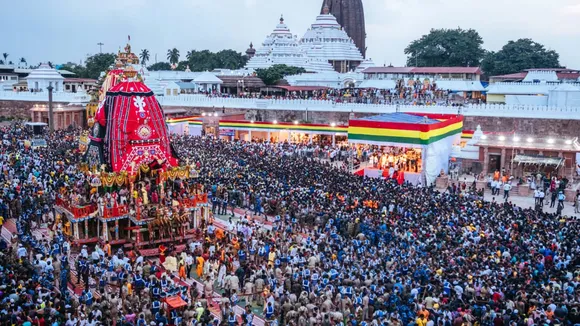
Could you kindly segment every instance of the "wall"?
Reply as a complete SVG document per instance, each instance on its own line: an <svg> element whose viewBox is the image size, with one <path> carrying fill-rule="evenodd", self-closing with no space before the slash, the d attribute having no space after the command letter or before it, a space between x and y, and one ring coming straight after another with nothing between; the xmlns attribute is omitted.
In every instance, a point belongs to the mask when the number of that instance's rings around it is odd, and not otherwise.
<svg viewBox="0 0 580 326"><path fill-rule="evenodd" d="M543 119L536 119L532 117L528 118L515 118L493 117L482 117L466 116L464 119L464 130L475 130L479 124L484 132L510 132L514 131L518 134L523 136L528 135L535 135L541 137L580 137L580 120Z"/></svg>
<svg viewBox="0 0 580 326"><path fill-rule="evenodd" d="M12 101L0 100L0 117L5 117L25 119L29 120L31 116L30 109L34 107L34 105L48 105L47 102L18 101ZM68 103L54 102L54 107L57 107L59 105L68 105Z"/></svg>
<svg viewBox="0 0 580 326"><path fill-rule="evenodd" d="M544 106L548 105L548 96L526 95L505 95L505 104L510 105L529 105Z"/></svg>

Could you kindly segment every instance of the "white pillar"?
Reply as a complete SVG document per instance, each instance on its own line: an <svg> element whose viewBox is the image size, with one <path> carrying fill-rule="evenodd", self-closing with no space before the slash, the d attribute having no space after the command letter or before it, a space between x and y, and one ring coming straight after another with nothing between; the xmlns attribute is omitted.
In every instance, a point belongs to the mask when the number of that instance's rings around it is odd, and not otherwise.
<svg viewBox="0 0 580 326"><path fill-rule="evenodd" d="M270 141L271 137L271 133L269 130L267 133L267 140Z"/></svg>
<svg viewBox="0 0 580 326"><path fill-rule="evenodd" d="M250 128L249 133L249 140L251 143L252 139L252 131Z"/></svg>
<svg viewBox="0 0 580 326"><path fill-rule="evenodd" d="M332 145L335 146L336 142L336 137L334 133L332 136Z"/></svg>
<svg viewBox="0 0 580 326"><path fill-rule="evenodd" d="M308 135L309 139L309 144L312 144L312 134L310 134Z"/></svg>

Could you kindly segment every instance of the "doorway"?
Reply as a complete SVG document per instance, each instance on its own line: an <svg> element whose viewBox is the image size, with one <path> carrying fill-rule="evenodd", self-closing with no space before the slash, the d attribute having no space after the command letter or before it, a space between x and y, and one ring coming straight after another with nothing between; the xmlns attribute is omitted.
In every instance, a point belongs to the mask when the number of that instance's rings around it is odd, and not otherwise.
<svg viewBox="0 0 580 326"><path fill-rule="evenodd" d="M492 173L496 171L500 171L501 169L501 154L489 154L489 160L488 167L488 171Z"/></svg>

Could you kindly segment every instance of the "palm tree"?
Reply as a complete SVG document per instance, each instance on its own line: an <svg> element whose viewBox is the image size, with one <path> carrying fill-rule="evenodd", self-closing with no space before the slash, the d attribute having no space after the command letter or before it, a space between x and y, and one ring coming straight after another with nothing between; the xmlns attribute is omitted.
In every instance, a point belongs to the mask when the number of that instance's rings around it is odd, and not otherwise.
<svg viewBox="0 0 580 326"><path fill-rule="evenodd" d="M179 55L179 50L175 48L171 49L169 49L167 53L167 57L168 61L172 64L177 64L179 61L180 53Z"/></svg>
<svg viewBox="0 0 580 326"><path fill-rule="evenodd" d="M20 58L20 63L21 63L25 64L23 65L26 66L27 62L25 58L23 57Z"/></svg>
<svg viewBox="0 0 580 326"><path fill-rule="evenodd" d="M4 63L4 61L2 60L0 60L0 65L3 65Z"/></svg>
<svg viewBox="0 0 580 326"><path fill-rule="evenodd" d="M7 57L10 55L7 53L3 53L4 60L6 63L7 59Z"/></svg>
<svg viewBox="0 0 580 326"><path fill-rule="evenodd" d="M140 57L142 65L145 65L148 60L150 59L150 55L148 50L146 49L142 49L140 55Z"/></svg>

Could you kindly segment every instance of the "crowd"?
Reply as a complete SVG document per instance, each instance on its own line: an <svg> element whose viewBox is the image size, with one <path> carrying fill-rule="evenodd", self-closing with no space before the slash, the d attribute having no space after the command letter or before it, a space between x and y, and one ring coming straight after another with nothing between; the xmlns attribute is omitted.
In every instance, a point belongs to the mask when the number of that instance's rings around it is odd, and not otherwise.
<svg viewBox="0 0 580 326"><path fill-rule="evenodd" d="M402 325L435 326L492 325L496 326L573 325L580 323L580 228L574 219L516 206L507 201L501 203L483 201L470 190L441 192L430 187L415 187L389 180L365 178L348 173L330 161L311 158L308 147L285 144L226 142L209 138L178 136L173 141L181 159L194 163L199 177L190 181L211 196L211 209L217 214L232 214L238 206L248 211L244 217L232 219L224 229L210 222L199 231L204 236L188 244L182 253L167 248L158 260L140 256L139 252L104 245L72 247L68 236L58 228L39 236L38 227L56 222L52 208L57 192L78 188L83 174L75 167L78 162L74 131L62 131L47 135L48 148L26 149L23 142L31 135L17 124L0 128L1 144L0 205L4 219L15 218L18 233L12 241L3 241L0 262L0 325L254 325L261 319L272 325ZM170 311L162 299L169 296L181 297L186 306ZM178 268L167 270L164 261L175 261ZM190 282L201 282L200 287L187 287ZM235 305L243 307L241 314L232 309ZM187 191L173 191L187 197ZM216 290L224 294L218 301Z"/></svg>
<svg viewBox="0 0 580 326"><path fill-rule="evenodd" d="M324 100L336 103L379 104L394 105L435 105L454 106L472 103L480 104L483 100L466 98L454 94L452 91L438 88L436 83L428 84L424 84L419 80L411 80L406 83L402 80L397 80L394 89L361 88L327 89L318 89L298 91L286 91L280 88L280 92L267 93L261 92L237 94L226 94L214 92L206 92L205 96L214 97L251 98L283 100Z"/></svg>

